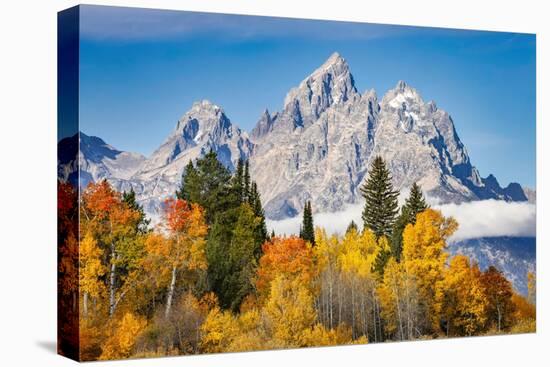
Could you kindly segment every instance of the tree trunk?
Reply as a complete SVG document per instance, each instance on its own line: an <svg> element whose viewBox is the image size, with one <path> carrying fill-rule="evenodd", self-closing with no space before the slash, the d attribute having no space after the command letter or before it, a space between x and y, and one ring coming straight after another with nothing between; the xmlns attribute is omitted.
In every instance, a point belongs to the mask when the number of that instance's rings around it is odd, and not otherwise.
<svg viewBox="0 0 550 367"><path fill-rule="evenodd" d="M169 288L165 312L166 319L169 315L171 307L173 297L175 288L176 278L176 267L174 266L172 270L172 275L171 282Z"/></svg>
<svg viewBox="0 0 550 367"><path fill-rule="evenodd" d="M501 330L501 316L502 318L501 314L500 305L497 303L498 322L498 332L502 331Z"/></svg>
<svg viewBox="0 0 550 367"><path fill-rule="evenodd" d="M83 317L86 318L87 318L88 314L88 292L84 292L83 297Z"/></svg>
<svg viewBox="0 0 550 367"><path fill-rule="evenodd" d="M111 318L114 313L116 305L115 302L115 291L116 269L116 261L115 246L113 242L111 245L111 262L109 278L109 315Z"/></svg>

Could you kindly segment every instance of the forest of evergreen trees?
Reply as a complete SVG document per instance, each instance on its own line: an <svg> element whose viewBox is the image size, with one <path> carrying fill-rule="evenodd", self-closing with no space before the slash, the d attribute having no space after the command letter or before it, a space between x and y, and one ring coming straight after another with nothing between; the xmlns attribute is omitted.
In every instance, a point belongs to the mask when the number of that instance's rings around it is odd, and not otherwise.
<svg viewBox="0 0 550 367"><path fill-rule="evenodd" d="M323 228L315 227L311 202L305 202L299 237L268 232L260 196L246 161L239 161L233 173L222 165L213 151L186 166L179 190L164 203L162 221L153 226L136 200L134 191L118 193L105 181L90 184L79 196L71 184L59 182L58 196L59 234L59 297L60 350L68 355L77 351L81 360L110 359L364 343L507 333L531 332L535 330L535 277L529 273L529 296L524 297L516 293L507 279L494 266L482 271L476 263L461 254L450 258L445 243L460 225L452 218L445 218L439 211L429 208L418 185L414 185L401 209L385 163L379 156L374 160L361 192L365 200L362 230L352 221L344 234L328 234Z"/></svg>

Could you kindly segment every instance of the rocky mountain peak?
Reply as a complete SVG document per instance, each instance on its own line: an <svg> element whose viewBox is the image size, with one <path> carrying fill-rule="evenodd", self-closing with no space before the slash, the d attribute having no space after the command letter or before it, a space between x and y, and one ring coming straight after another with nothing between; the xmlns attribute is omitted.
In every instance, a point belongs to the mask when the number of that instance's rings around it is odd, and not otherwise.
<svg viewBox="0 0 550 367"><path fill-rule="evenodd" d="M335 104L342 104L350 100L354 100L360 96L356 89L353 77L350 72L349 66L345 60L337 53L333 53L322 65L300 83L299 86L290 90L285 99L284 106L284 112L293 117L295 127L306 127L318 118L326 109Z"/></svg>
<svg viewBox="0 0 550 367"><path fill-rule="evenodd" d="M388 91L383 97L382 102L383 107L394 109L401 109L405 110L412 107L419 107L424 105L424 101L418 91L402 80L399 80L394 88Z"/></svg>
<svg viewBox="0 0 550 367"><path fill-rule="evenodd" d="M207 100L196 101L192 106L178 121L175 129L164 142L147 160L135 177L148 179L161 172L166 175L178 177L181 173L184 166L191 159L196 159L212 149L217 152L221 162L231 170L237 160L248 155L253 148L246 132L242 132L237 126L233 125L221 107Z"/></svg>
<svg viewBox="0 0 550 367"><path fill-rule="evenodd" d="M271 131L274 119L270 114L266 107L262 113L255 127L251 131L250 135L252 139L258 139L262 137L266 134Z"/></svg>

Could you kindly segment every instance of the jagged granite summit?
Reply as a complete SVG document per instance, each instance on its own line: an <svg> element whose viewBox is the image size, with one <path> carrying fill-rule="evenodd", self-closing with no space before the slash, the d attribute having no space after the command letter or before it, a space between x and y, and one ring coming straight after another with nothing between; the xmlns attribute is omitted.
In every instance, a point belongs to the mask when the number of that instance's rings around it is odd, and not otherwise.
<svg viewBox="0 0 550 367"><path fill-rule="evenodd" d="M251 171L258 183L268 217L278 219L293 216L300 212L305 201L311 200L314 209L318 212L342 210L346 205L358 202L360 196L359 189L366 175L372 159L380 154L388 164L393 176L393 183L397 189L405 189L417 181L427 194L438 198L443 202L456 202L492 198L506 200L527 200L519 184L512 184L503 190L492 175L484 180L471 163L466 150L456 132L452 118L432 101L426 103L414 88L401 81L379 101L373 89L362 94L357 91L348 65L340 55L335 53L321 66L287 94L283 110L272 115L265 111L252 133L256 148L251 158Z"/></svg>
<svg viewBox="0 0 550 367"><path fill-rule="evenodd" d="M523 188L514 182L503 189L493 175L483 178L471 163L467 151L458 136L451 116L432 101L425 102L418 91L401 80L379 100L374 89L361 93L357 90L348 63L337 52L286 95L282 111L271 113L265 109L250 136L232 123L219 106L205 100L196 103L178 121L174 130L150 157L119 151L97 138L80 134L80 158L81 176L87 181L106 178L119 190L128 190L132 187L149 215L157 217L162 199L174 194L186 164L212 150L216 152L221 162L232 171L239 158L250 160L251 173L259 188L267 218L280 219L294 216L301 212L305 201L310 199L315 212L337 211L360 200L359 188L368 172L371 160L380 154L389 165L396 189L408 189L413 182L418 182L429 196L437 198L442 202L459 202L492 198L511 201L524 201L528 199ZM69 158L60 157L59 177L66 179L75 175L75 163ZM77 144L69 138L59 144Z"/></svg>

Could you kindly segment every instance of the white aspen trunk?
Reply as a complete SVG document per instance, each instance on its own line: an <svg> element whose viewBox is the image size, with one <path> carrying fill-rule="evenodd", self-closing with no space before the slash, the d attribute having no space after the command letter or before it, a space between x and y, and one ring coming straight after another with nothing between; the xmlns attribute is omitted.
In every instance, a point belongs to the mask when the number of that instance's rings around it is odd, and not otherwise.
<svg viewBox="0 0 550 367"><path fill-rule="evenodd" d="M355 339L355 279L353 279L351 285L351 330L352 338Z"/></svg>
<svg viewBox="0 0 550 367"><path fill-rule="evenodd" d="M374 332L374 341L375 343L378 342L378 332L376 324L376 312L377 314L376 307L376 296L374 293L374 287L372 290L372 298L373 310L372 317L374 322L373 326Z"/></svg>
<svg viewBox="0 0 550 367"><path fill-rule="evenodd" d="M173 297L175 288L176 278L176 267L174 266L172 270L172 275L171 282L169 288L166 305L165 314L166 319L169 315L171 307Z"/></svg>
<svg viewBox="0 0 550 367"><path fill-rule="evenodd" d="M366 326L365 328L366 322L365 301L364 293L364 291L361 297L360 305L361 309L361 320L363 332L364 335L367 335Z"/></svg>
<svg viewBox="0 0 550 367"><path fill-rule="evenodd" d="M369 323L368 318L369 320L368 310L366 310L365 321L365 335L367 338L368 340L368 331ZM365 309L368 305L368 302L366 298L366 296L364 293L363 297L365 305Z"/></svg>
<svg viewBox="0 0 550 367"><path fill-rule="evenodd" d="M398 318L399 326L400 340L404 340L403 329L402 318L400 306L400 301L398 288L394 281L394 290L396 298L396 303Z"/></svg>
<svg viewBox="0 0 550 367"><path fill-rule="evenodd" d="M87 318L88 314L88 292L84 292L83 297L83 314L84 318Z"/></svg>
<svg viewBox="0 0 550 367"><path fill-rule="evenodd" d="M340 324L342 320L342 293L341 286L342 280L340 275L339 278L337 291L338 303L338 324Z"/></svg>
<svg viewBox="0 0 550 367"><path fill-rule="evenodd" d="M114 313L116 305L115 304L115 291L116 269L116 261L115 246L113 242L110 247L111 247L111 262L109 278L109 316L112 317Z"/></svg>
<svg viewBox="0 0 550 367"><path fill-rule="evenodd" d="M333 327L333 278L332 269L330 269L329 278L330 276L329 285L329 323L331 330Z"/></svg>

